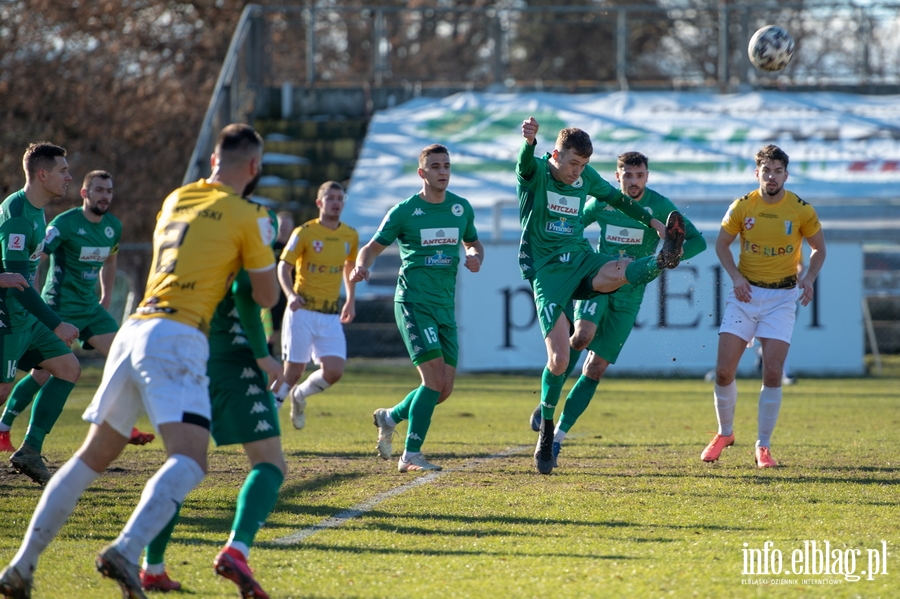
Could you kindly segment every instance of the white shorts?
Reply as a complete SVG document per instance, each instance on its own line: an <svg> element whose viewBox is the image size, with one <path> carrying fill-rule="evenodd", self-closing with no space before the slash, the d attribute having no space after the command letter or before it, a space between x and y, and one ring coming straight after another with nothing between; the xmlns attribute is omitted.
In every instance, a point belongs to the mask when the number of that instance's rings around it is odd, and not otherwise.
<svg viewBox="0 0 900 599"><path fill-rule="evenodd" d="M105 422L127 438L141 413L147 414L157 433L161 424L172 422L185 422L210 428L211 408L206 372L209 350L208 339L197 329L188 325L162 318L127 320L118 332L111 346L100 385L91 403L83 414L83 419L97 425Z"/></svg>
<svg viewBox="0 0 900 599"><path fill-rule="evenodd" d="M294 312L288 308L285 312L281 331L282 341L283 359L292 363L307 364L311 358L318 364L321 357L336 357L346 360L346 341L339 314L325 314L300 308Z"/></svg>
<svg viewBox="0 0 900 599"><path fill-rule="evenodd" d="M738 302L733 291L728 295L719 333L731 333L750 343L753 337L775 339L790 343L796 316L796 302L800 294L799 287L784 289L767 289L751 285L751 303Z"/></svg>

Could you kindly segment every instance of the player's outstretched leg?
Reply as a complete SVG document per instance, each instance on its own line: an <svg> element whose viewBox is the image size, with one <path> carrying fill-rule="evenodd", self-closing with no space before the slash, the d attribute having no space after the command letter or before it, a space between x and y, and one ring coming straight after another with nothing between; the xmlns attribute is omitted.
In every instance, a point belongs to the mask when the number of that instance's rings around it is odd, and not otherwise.
<svg viewBox="0 0 900 599"><path fill-rule="evenodd" d="M666 268L671 269L677 267L683 254L683 245L686 230L683 216L678 211L673 211L668 216L666 224L666 236L661 250L657 255L657 263L660 269Z"/></svg>

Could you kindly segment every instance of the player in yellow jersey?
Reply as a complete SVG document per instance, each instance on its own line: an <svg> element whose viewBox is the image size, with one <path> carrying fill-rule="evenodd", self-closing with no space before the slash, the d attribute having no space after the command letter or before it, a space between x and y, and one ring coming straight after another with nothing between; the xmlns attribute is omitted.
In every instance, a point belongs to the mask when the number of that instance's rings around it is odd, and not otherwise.
<svg viewBox="0 0 900 599"><path fill-rule="evenodd" d="M74 510L78 498L124 449L136 418L145 412L163 439L169 459L146 484L140 502L118 538L100 552L96 560L97 570L118 582L125 598L146 599L139 578L138 559L142 550L172 518L183 499L205 476L211 409L206 372L209 349L206 335L212 315L236 273L243 267L250 275L253 299L262 307L271 307L277 300L278 290L271 245L275 232L265 208L241 198L251 190L261 174L262 138L249 125L233 124L222 130L212 157L212 176L174 191L164 201L154 233L153 260L144 298L135 315L122 326L111 347L101 383L83 418L92 424L83 446L52 476L35 511L19 551L0 577L0 593L8 597L29 597L37 559Z"/></svg>
<svg viewBox="0 0 900 599"><path fill-rule="evenodd" d="M824 236L815 209L795 194L784 189L788 174L789 155L775 145L767 145L757 152L755 159L759 188L733 202L725 215L716 243L716 252L722 265L733 281L733 289L728 297L720 329L715 380L714 402L719 425L718 432L701 454L701 460L709 462L716 461L724 448L734 444L733 424L737 394L735 376L739 361L748 344L756 336L761 343L763 359L763 385L759 397L758 430L755 457L758 468L768 468L778 465L770 453L770 442L782 401L782 376L795 322L797 298L804 307L812 300L815 281L824 263L826 252ZM798 270L804 238L811 248L808 267L798 279ZM740 236L739 261L735 264L730 245Z"/></svg>
<svg viewBox="0 0 900 599"><path fill-rule="evenodd" d="M355 283L348 280L357 256L359 240L356 230L339 221L345 202L344 188L334 180L322 184L318 190L316 203L320 216L295 229L283 251L278 268L278 279L287 299L281 332L285 381L291 387L291 421L296 430L304 428L306 398L327 389L341 378L346 360L346 341L341 323L351 323L355 316ZM296 385L311 357L322 367L310 374L302 384ZM339 308L339 294L342 279L346 293L346 302Z"/></svg>

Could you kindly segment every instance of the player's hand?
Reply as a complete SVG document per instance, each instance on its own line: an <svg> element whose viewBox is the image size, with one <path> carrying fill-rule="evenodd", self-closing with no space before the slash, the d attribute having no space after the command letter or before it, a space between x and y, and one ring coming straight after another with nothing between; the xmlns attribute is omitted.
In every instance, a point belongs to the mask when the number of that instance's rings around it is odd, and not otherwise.
<svg viewBox="0 0 900 599"><path fill-rule="evenodd" d="M800 300L802 306L807 306L813 298L814 292L814 285L804 277L798 281L798 285L801 291Z"/></svg>
<svg viewBox="0 0 900 599"><path fill-rule="evenodd" d="M474 255L467 254L465 259L464 266L471 272L476 273L480 271L482 261L478 257Z"/></svg>
<svg viewBox="0 0 900 599"><path fill-rule="evenodd" d="M53 331L66 345L70 345L78 337L79 331L74 325L65 322L61 322Z"/></svg>
<svg viewBox="0 0 900 599"><path fill-rule="evenodd" d="M535 138L539 128L539 123L532 117L530 117L522 123L522 133L527 142L532 145L535 143Z"/></svg>
<svg viewBox="0 0 900 599"><path fill-rule="evenodd" d="M266 357L256 359L256 362L259 367L267 376L269 383L269 389L274 391L278 389L284 381L284 377L282 365L271 356L264 356Z"/></svg>
<svg viewBox="0 0 900 599"><path fill-rule="evenodd" d="M749 303L751 300L751 286L747 280L742 275L738 274L733 279L734 294L737 300L744 303Z"/></svg>
<svg viewBox="0 0 900 599"><path fill-rule="evenodd" d="M368 269L364 266L360 265L356 265L351 272L350 277L350 282L359 282L363 280L368 281L370 274Z"/></svg>
<svg viewBox="0 0 900 599"><path fill-rule="evenodd" d="M354 320L356 313L355 308L355 304L345 303L341 310L340 321L341 323L346 324L351 322Z"/></svg>
<svg viewBox="0 0 900 599"><path fill-rule="evenodd" d="M23 289L30 286L27 281L20 273L9 272L11 273L4 273L0 274L0 288L15 288L21 290L25 290Z"/></svg>
<svg viewBox="0 0 900 599"><path fill-rule="evenodd" d="M299 309L306 304L306 300L302 296L295 294L291 294L288 298L287 305L291 311L295 311Z"/></svg>
<svg viewBox="0 0 900 599"><path fill-rule="evenodd" d="M650 221L649 225L655 229L660 239L665 239L666 235L666 227L664 223L655 218Z"/></svg>

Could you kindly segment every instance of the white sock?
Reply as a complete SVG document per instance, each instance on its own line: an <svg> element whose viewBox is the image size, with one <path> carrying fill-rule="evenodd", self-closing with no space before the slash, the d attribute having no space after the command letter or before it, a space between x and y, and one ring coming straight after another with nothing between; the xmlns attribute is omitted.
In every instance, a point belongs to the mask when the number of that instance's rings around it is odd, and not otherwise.
<svg viewBox="0 0 900 599"><path fill-rule="evenodd" d="M172 519L185 496L203 480L204 474L198 463L190 457L180 454L173 454L146 484L139 503L114 544L127 560L132 563L137 563L143 549L165 526Z"/></svg>
<svg viewBox="0 0 900 599"><path fill-rule="evenodd" d="M733 424L736 404L737 390L735 380L728 385L722 386L715 384L714 389L714 404L716 411L719 428L718 429L718 434L725 436L733 435Z"/></svg>
<svg viewBox="0 0 900 599"><path fill-rule="evenodd" d="M557 423L554 434L554 442L560 443L566 438L567 432L560 429Z"/></svg>
<svg viewBox="0 0 900 599"><path fill-rule="evenodd" d="M385 420L387 424L391 427L396 427L398 423L395 422L391 416L391 410L388 410L386 415L385 416Z"/></svg>
<svg viewBox="0 0 900 599"><path fill-rule="evenodd" d="M232 548L240 552L243 556L246 561L249 557L249 553L250 549L245 543L234 541L230 538L226 544L226 548ZM233 531L231 536L233 537L235 531Z"/></svg>
<svg viewBox="0 0 900 599"><path fill-rule="evenodd" d="M771 439L778 417L782 400L782 387L768 387L763 385L760 392L759 402L758 423L758 446L770 447Z"/></svg>
<svg viewBox="0 0 900 599"><path fill-rule="evenodd" d="M85 464L79 457L73 455L52 477L48 483L35 510L19 550L10 563L20 572L30 577L36 567L39 556L58 533L73 511L80 496L99 475Z"/></svg>
<svg viewBox="0 0 900 599"><path fill-rule="evenodd" d="M305 381L298 386L300 392L304 398L321 392L332 386L324 379L322 369L319 369L310 374Z"/></svg>
<svg viewBox="0 0 900 599"><path fill-rule="evenodd" d="M419 455L422 453L420 452L407 452L405 449L404 451L401 458L402 460L407 462L414 457Z"/></svg>
<svg viewBox="0 0 900 599"><path fill-rule="evenodd" d="M145 556L142 567L148 574L156 575L160 575L165 573L165 563L155 564L149 564Z"/></svg>

